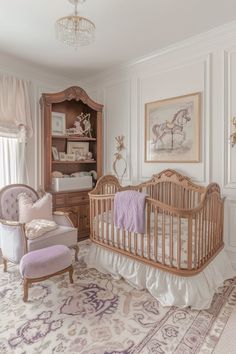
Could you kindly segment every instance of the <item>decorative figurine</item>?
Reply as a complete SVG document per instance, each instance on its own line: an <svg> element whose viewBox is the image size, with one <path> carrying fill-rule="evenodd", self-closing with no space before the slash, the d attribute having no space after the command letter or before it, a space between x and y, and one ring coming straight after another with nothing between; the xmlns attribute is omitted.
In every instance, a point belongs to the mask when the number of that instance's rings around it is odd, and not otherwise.
<svg viewBox="0 0 236 354"><path fill-rule="evenodd" d="M124 135L115 137L116 145L117 143L116 148L117 152L114 154L115 158L113 162L113 169L115 173L115 174L120 182L121 184L123 179L123 178L127 170L127 163L126 159L122 156L121 151L124 150L125 150L124 141ZM119 164L122 166L120 167L122 172L120 176L117 171L118 164ZM123 161L123 167L120 163Z"/></svg>
<svg viewBox="0 0 236 354"><path fill-rule="evenodd" d="M231 145L233 148L236 143L236 117L233 117L232 121L233 127L233 131L231 135L230 136Z"/></svg>
<svg viewBox="0 0 236 354"><path fill-rule="evenodd" d="M82 121L82 117L78 116L77 119L79 119L75 121L74 124L76 130L76 134L81 135L79 136L83 136L84 132L82 125L81 126Z"/></svg>

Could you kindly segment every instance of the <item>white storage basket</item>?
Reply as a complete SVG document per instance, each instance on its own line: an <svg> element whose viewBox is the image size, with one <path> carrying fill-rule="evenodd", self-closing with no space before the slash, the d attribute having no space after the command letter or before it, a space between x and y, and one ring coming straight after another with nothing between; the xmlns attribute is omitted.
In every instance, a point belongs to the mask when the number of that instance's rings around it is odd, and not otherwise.
<svg viewBox="0 0 236 354"><path fill-rule="evenodd" d="M80 177L74 177L56 178L52 178L52 190L56 192L74 190L79 190L88 189L92 188L92 176L82 176Z"/></svg>

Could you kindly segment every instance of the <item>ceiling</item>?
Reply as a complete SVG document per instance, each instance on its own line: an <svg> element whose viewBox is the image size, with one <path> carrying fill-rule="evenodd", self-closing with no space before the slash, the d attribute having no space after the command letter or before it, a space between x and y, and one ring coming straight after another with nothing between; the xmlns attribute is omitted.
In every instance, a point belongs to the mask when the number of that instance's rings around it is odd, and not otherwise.
<svg viewBox="0 0 236 354"><path fill-rule="evenodd" d="M80 78L92 75L111 67L131 61L157 51L172 44L236 19L236 0L88 0L79 6L80 14L92 20L96 26L96 42L87 47L81 47L77 51L60 43L55 39L54 24L57 19L73 12L73 5L66 0L0 0L0 53L11 55L37 65L46 70L71 78Z"/></svg>

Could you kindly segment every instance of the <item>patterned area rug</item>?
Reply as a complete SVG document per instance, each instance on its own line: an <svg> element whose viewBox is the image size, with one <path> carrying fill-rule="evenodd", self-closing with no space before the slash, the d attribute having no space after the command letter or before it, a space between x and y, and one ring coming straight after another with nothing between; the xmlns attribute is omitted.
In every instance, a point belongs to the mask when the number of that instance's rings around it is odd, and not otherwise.
<svg viewBox="0 0 236 354"><path fill-rule="evenodd" d="M39 354L61 353L106 354L165 354L169 353L186 354L199 353L203 354L212 353L219 339L236 302L236 279L226 281L214 298L211 309L202 311L193 311L188 308L184 309L162 307L147 291L138 291L122 280L114 280L111 276L102 274L93 269L87 269L84 259L90 243L86 241L80 244L80 257L79 262L75 264L74 285L69 284L68 274L55 277L41 283L33 285L29 290L29 302L25 304L22 300L22 286L17 267L10 264L8 273L4 273L1 267L0 300L0 353Z"/></svg>

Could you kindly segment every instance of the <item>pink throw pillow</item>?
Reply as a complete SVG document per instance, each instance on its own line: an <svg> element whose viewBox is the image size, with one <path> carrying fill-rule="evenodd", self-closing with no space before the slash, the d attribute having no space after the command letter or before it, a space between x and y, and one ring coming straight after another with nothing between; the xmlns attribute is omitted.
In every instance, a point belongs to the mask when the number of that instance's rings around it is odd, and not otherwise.
<svg viewBox="0 0 236 354"><path fill-rule="evenodd" d="M47 193L41 198L34 203L33 202L30 196L25 193L21 193L18 197L19 217L19 222L24 223L28 223L33 220L38 219L53 220L52 213L52 195L48 193Z"/></svg>

